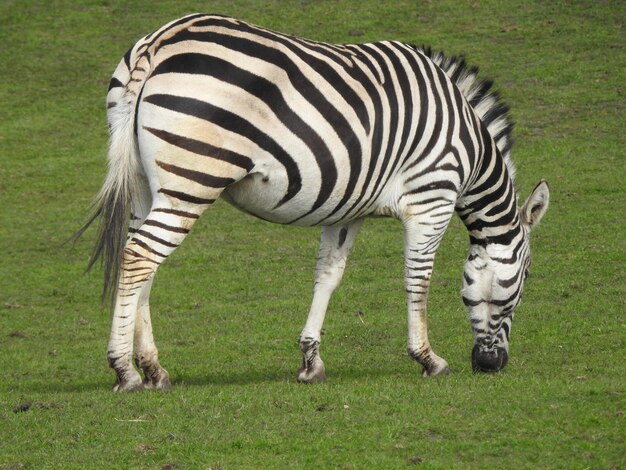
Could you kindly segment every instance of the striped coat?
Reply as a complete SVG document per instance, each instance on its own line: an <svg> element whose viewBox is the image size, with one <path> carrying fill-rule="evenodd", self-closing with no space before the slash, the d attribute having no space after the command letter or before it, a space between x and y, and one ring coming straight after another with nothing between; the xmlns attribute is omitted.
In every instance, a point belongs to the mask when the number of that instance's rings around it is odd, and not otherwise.
<svg viewBox="0 0 626 470"><path fill-rule="evenodd" d="M405 232L405 264L409 330L408 353L424 367L424 375L447 373L449 365L432 351L427 337L426 300L436 251L455 209L469 229L471 247L464 275L463 296L475 334L473 361L476 370L498 370L506 363L513 310L520 300L524 275L530 261L528 234L548 207L548 185L540 183L522 209L517 208L508 109L463 59L449 58L428 49L391 41L357 45L334 45L299 39L226 17L198 14L175 20L137 42L127 53L113 74L107 98L110 132L109 171L99 197L93 221L100 216L101 230L92 261L104 258L105 288L114 296L114 311L108 358L117 375L116 390L169 387L169 375L159 364L153 339L148 304L150 288L156 270L183 240L199 216L220 196L248 213L272 222L323 227L311 310L299 340L304 359L297 378L305 383L325 379L325 369L319 354L320 332L330 296L341 280L348 253L365 216L391 216L403 221ZM132 356L144 373L143 381L132 365Z"/></svg>

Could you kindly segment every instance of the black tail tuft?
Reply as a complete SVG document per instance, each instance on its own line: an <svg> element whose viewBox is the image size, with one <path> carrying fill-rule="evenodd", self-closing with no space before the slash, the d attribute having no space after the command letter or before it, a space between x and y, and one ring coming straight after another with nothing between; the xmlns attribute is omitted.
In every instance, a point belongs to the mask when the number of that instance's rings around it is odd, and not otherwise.
<svg viewBox="0 0 626 470"><path fill-rule="evenodd" d="M71 238L75 243L95 221L98 220L98 232L97 239L85 272L89 272L98 261L104 269L104 285L101 299L103 303L114 300L119 280L119 275L128 228L130 201L122 194L118 194L115 190L103 195L97 203L93 214L81 229Z"/></svg>

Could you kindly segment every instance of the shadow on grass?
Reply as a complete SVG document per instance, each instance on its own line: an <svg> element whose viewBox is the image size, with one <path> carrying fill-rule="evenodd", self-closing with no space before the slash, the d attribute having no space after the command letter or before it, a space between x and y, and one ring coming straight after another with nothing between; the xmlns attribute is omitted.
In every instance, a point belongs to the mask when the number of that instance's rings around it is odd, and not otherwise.
<svg viewBox="0 0 626 470"><path fill-rule="evenodd" d="M295 382L295 372L292 374L285 370L247 370L233 371L210 372L206 374L172 374L172 388L183 387L198 387L216 385L240 385L288 382ZM73 394L88 393L100 391L112 391L114 384L114 375L108 378L98 377L88 380L83 379L79 381L60 381L53 379L47 382L37 381L30 382L24 381L16 387L9 389L0 386L0 393L15 396L45 395L54 394Z"/></svg>
<svg viewBox="0 0 626 470"><path fill-rule="evenodd" d="M196 387L216 385L243 385L269 383L296 383L297 367L292 368L268 369L260 370L256 369L212 371L204 375L179 374L172 377L172 386L187 386ZM327 383L333 383L359 381L370 379L395 377L407 373L393 368L381 369L368 368L365 364L361 367L357 365L350 367L338 367L327 371ZM416 379L420 378L421 370L416 367L414 375Z"/></svg>
<svg viewBox="0 0 626 470"><path fill-rule="evenodd" d="M239 371L234 368L193 373L172 373L172 388L183 387L198 387L285 383L290 384L297 384L296 373L297 367L289 368L273 368L255 369L242 367ZM74 381L68 380L61 381L52 378L48 381L26 381L10 389L0 386L0 393L16 396L42 395L53 394L73 394L88 393L100 391L111 391L114 384L114 378L112 373L110 377L99 375ZM407 372L406 368L368 368L366 364L357 364L350 366L327 369L328 378L326 382L330 384L406 376ZM416 367L413 374L410 369L407 373L414 376L416 380L420 379L420 369Z"/></svg>
<svg viewBox="0 0 626 470"><path fill-rule="evenodd" d="M22 383L16 387L12 387L10 390L0 386L0 393L5 394L17 395L40 394L56 394L90 392L101 390L111 390L113 386L113 379L110 380L96 379L88 381L66 382L61 382L53 380L46 382Z"/></svg>

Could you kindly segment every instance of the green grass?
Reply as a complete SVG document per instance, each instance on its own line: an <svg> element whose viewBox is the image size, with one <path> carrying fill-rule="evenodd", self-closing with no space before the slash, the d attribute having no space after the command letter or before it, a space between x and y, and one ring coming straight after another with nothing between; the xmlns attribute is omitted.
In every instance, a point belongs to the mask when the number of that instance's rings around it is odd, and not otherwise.
<svg viewBox="0 0 626 470"><path fill-rule="evenodd" d="M622 2L560 1L257 1L167 2L6 0L0 4L0 351L0 469L45 468L410 468L625 468L626 260L626 125L626 8ZM73 248L62 244L85 220L105 172L106 132L104 97L111 72L132 42L173 18L198 10L226 13L293 34L336 43L390 39L430 44L451 54L464 54L497 84L517 122L514 154L523 199L541 177L549 181L552 193L551 209L533 237L533 269L512 332L511 360L506 370L496 375L472 374L469 359L473 337L458 293L468 237L457 219L451 225L438 256L429 304L431 343L452 367L452 376L425 380L404 352L406 337L401 225L391 220L368 220L357 240L342 287L331 301L322 348L330 380L323 385L301 386L293 378L300 361L297 339L308 311L319 231L266 224L219 203L199 221L190 237L159 272L152 295L153 316L162 362L176 383L172 393L114 394L105 356L109 317L99 304L100 272L82 275L95 234L91 231Z"/></svg>

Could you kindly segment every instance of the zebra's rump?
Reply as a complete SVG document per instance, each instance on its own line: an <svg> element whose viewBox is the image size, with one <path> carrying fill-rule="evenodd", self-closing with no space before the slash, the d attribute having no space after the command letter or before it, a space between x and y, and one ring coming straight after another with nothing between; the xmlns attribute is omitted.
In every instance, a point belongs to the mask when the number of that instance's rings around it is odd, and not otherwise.
<svg viewBox="0 0 626 470"><path fill-rule="evenodd" d="M231 199L237 205L261 217L278 222L311 225L345 217L349 211L356 212L370 202L379 186L363 184L373 177L376 168L369 169L375 104L362 83L374 88L378 82L353 61L358 54L346 47L323 45L286 36L223 17L193 16L187 24L177 24L174 32L160 33L160 40L148 35L151 70L142 90L137 110L137 127L140 134L147 128L168 132L169 139L163 139L164 133L140 136L139 142L147 151L141 154L160 153L170 166L184 161L184 168L225 177L224 154L236 155L253 163L245 168L249 174L243 181L228 190ZM207 158L197 159L180 151L191 152L201 146Z"/></svg>

